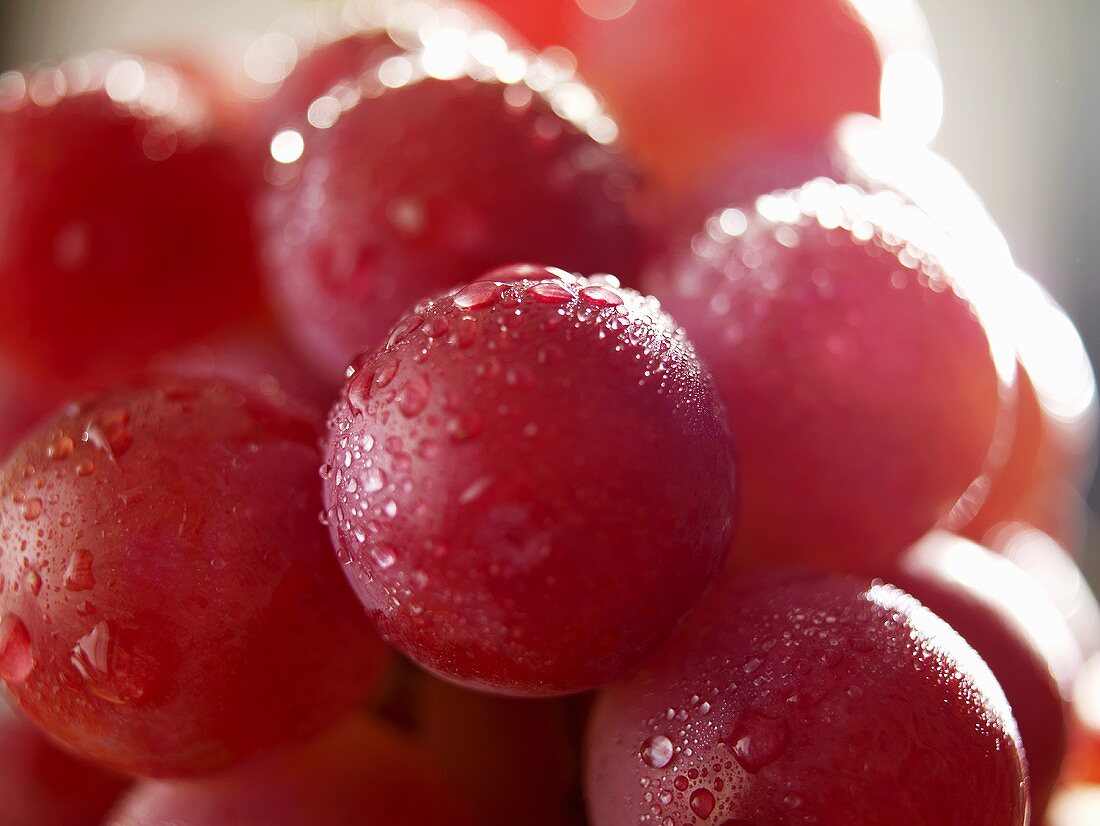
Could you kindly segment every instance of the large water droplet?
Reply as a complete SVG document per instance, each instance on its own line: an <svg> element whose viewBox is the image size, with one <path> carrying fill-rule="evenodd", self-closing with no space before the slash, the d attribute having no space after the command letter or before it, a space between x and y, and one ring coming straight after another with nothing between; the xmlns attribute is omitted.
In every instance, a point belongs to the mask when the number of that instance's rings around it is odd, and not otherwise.
<svg viewBox="0 0 1100 826"><path fill-rule="evenodd" d="M670 739L663 735L655 735L645 740L642 745L640 755L643 762L648 766L659 769L665 767L671 762L673 755L673 745Z"/></svg>
<svg viewBox="0 0 1100 826"><path fill-rule="evenodd" d="M92 569L93 559L90 551L82 549L74 552L70 559L64 575L64 586L67 590L79 592L92 589L95 584L94 574Z"/></svg>
<svg viewBox="0 0 1100 826"><path fill-rule="evenodd" d="M397 399L398 407L406 417L412 418L420 414L427 406L430 393L430 389L426 376L418 375L405 384Z"/></svg>
<svg viewBox="0 0 1100 826"><path fill-rule="evenodd" d="M501 288L498 284L488 281L482 281L473 283L463 288L453 296L453 305L460 309L478 309L490 306L500 300Z"/></svg>
<svg viewBox="0 0 1100 826"><path fill-rule="evenodd" d="M689 800L689 804L692 811L697 817L704 819L708 818L713 811L716 805L716 798L709 789L701 788L694 791L691 795Z"/></svg>
<svg viewBox="0 0 1100 826"><path fill-rule="evenodd" d="M406 338L418 329L424 324L424 320L423 316L415 314L405 318L396 325L391 332L387 343L387 347L392 347Z"/></svg>
<svg viewBox="0 0 1100 826"><path fill-rule="evenodd" d="M789 728L783 720L773 720L752 718L742 724L726 744L731 750L738 763L748 772L754 774L767 765L778 759L785 749L789 738Z"/></svg>
<svg viewBox="0 0 1100 826"><path fill-rule="evenodd" d="M379 544L370 550L373 559L380 568L384 570L393 566L396 561L396 554L391 546L384 544Z"/></svg>
<svg viewBox="0 0 1100 826"><path fill-rule="evenodd" d="M563 284L550 282L536 284L527 289L526 294L539 303L554 304L562 304L572 300L573 295Z"/></svg>
<svg viewBox="0 0 1100 826"><path fill-rule="evenodd" d="M29 677L34 667L34 657L29 633L23 621L15 614L7 613L0 622L0 679L12 683L23 683Z"/></svg>
<svg viewBox="0 0 1100 826"><path fill-rule="evenodd" d="M88 423L82 437L84 441L93 445L108 455L112 460L116 461L124 455L133 444L134 438L129 429L130 415L129 411L122 409L107 412L97 420Z"/></svg>
<svg viewBox="0 0 1100 826"><path fill-rule="evenodd" d="M46 453L48 458L55 460L61 460L71 455L74 450L74 445L73 441L70 437L63 435L59 435L47 448Z"/></svg>
<svg viewBox="0 0 1100 826"><path fill-rule="evenodd" d="M42 515L44 507L41 498L34 497L26 500L22 505L21 512L24 519L28 521L35 521Z"/></svg>
<svg viewBox="0 0 1100 826"><path fill-rule="evenodd" d="M579 294L580 298L587 303L597 307L605 308L618 306L623 304L623 299L619 294L603 286L590 286L582 289Z"/></svg>

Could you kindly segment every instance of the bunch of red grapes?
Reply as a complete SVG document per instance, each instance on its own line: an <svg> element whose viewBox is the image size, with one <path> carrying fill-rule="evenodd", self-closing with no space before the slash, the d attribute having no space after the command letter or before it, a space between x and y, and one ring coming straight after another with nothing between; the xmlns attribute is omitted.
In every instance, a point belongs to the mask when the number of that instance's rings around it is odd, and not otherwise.
<svg viewBox="0 0 1100 826"><path fill-rule="evenodd" d="M938 122L938 77L919 13L908 0L488 0L483 7L391 1L334 7L269 31L229 69L187 55L99 53L0 74L0 673L0 822L9 826L457 824L500 826L782 826L786 824L1096 825L1100 816L1100 611L1075 564L1097 439L1096 384L1080 338L1065 314L1017 265L976 195L926 144Z"/></svg>

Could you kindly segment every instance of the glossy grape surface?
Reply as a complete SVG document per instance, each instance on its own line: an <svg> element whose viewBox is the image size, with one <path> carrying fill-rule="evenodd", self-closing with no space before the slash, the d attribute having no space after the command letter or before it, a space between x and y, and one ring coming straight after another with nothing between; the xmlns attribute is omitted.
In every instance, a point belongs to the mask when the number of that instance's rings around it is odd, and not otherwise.
<svg viewBox="0 0 1100 826"><path fill-rule="evenodd" d="M601 692L588 729L586 791L592 826L679 823L752 824L926 824L932 812L937 823L1007 826L1027 823L1026 780L1014 722L1004 696L988 668L959 636L911 598L893 587L825 574L780 573L742 581L725 579L659 654L636 675Z"/></svg>
<svg viewBox="0 0 1100 826"><path fill-rule="evenodd" d="M53 737L84 757L124 771L155 777L206 773L262 749L307 736L361 702L378 680L387 654L343 579L317 516L320 510L315 424L234 386L175 379L114 390L75 404L24 440L0 472L0 673L17 705Z"/></svg>
<svg viewBox="0 0 1100 826"><path fill-rule="evenodd" d="M588 280L540 267L518 265L422 305L395 326L384 346L355 358L344 393L331 415L324 473L327 516L345 570L385 637L425 667L463 683L515 694L548 695L582 690L620 676L650 653L706 591L727 551L733 526L734 481L728 430L711 382L690 344L656 303L607 279Z"/></svg>
<svg viewBox="0 0 1100 826"><path fill-rule="evenodd" d="M609 272L636 280L643 243L627 203L636 184L632 167L613 146L616 129L591 92L560 66L512 52L498 34L481 41L460 34L459 42L431 42L422 49L396 55L357 79L345 94L320 101L308 128L286 130L272 141L275 184L263 202L262 217L270 285L291 333L321 368L336 377L354 353L373 344L420 298L469 281L491 268L521 261L551 263L584 272Z"/></svg>

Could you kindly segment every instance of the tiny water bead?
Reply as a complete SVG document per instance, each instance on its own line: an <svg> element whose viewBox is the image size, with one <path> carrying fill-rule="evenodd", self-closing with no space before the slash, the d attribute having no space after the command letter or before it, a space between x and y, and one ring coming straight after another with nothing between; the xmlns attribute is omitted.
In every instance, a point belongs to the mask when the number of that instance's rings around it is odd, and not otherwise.
<svg viewBox="0 0 1100 826"><path fill-rule="evenodd" d="M663 648L639 672L601 690L588 725L586 748L586 797L592 826L650 826L663 823L924 823L930 810L951 823L1024 824L1027 820L1027 788L1020 745L1007 701L987 667L957 634L909 596L892 587L835 575L793 571L775 571L741 579L727 575Z"/></svg>
<svg viewBox="0 0 1100 826"><path fill-rule="evenodd" d="M237 761L256 751L307 737L359 704L378 680L388 656L340 573L316 514L322 508L316 479L318 424L241 387L216 380L160 378L87 398L44 424L18 446L0 472L0 487L12 493L0 503L0 575L9 583L0 594L0 672L15 702L34 722L76 754L123 771L159 776L200 774ZM72 452L59 463L39 464L58 438L71 440ZM28 503L48 502L31 522L25 517Z"/></svg>
<svg viewBox="0 0 1100 826"><path fill-rule="evenodd" d="M344 391L330 418L326 462L336 470L323 478L331 532L349 579L386 638L427 668L459 682L508 694L551 695L579 691L614 678L643 658L696 603L715 575L733 529L734 483L730 440L708 376L680 331L659 306L608 277L590 280L558 270L522 265L497 272L417 306L415 328L400 320L385 346L356 356Z"/></svg>
<svg viewBox="0 0 1100 826"><path fill-rule="evenodd" d="M399 47L391 58L330 78L329 99L336 103L334 116L321 125L302 125L301 150L289 163L275 163L274 182L262 199L259 212L269 283L275 300L304 353L335 376L351 354L381 341L383 333L420 297L471 281L494 268L525 260L554 261L585 272L612 271L636 280L645 244L630 203L639 191L635 169L614 145L617 129L596 98L567 67L510 47L498 33L476 26L447 28L456 37L450 48L434 41ZM458 307L474 311L496 300L492 280L470 285L455 300ZM411 73L399 83L388 72L397 60ZM453 70L441 71L439 60L453 61Z"/></svg>

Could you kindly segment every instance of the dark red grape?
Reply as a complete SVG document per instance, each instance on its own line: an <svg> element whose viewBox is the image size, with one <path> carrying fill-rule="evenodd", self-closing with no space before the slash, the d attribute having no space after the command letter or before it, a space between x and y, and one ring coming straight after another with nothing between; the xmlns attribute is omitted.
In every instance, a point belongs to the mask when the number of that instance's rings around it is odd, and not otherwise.
<svg viewBox="0 0 1100 826"><path fill-rule="evenodd" d="M972 516L988 483L984 477L997 467L1012 412L1010 391L1015 366L1010 345L991 328L968 293L970 262L926 216L891 193L866 194L860 189L823 180L760 199L754 208L728 208L693 240L692 248L652 268L645 285L687 330L714 375L728 408L740 458L742 505L734 556L739 562L800 561L844 570L889 560L943 519Z"/></svg>
<svg viewBox="0 0 1100 826"><path fill-rule="evenodd" d="M0 776L0 815L5 826L99 826L107 812L129 784L128 780L73 758L53 745L32 725L16 716L6 705L4 698L0 696Z"/></svg>
<svg viewBox="0 0 1100 826"><path fill-rule="evenodd" d="M550 261L584 272L613 272L636 278L643 241L626 202L635 188L632 168L612 146L616 129L592 93L564 69L508 49L504 39L490 32L466 33L456 27L428 40L423 48L392 57L312 106L308 128L283 130L272 140L275 185L265 198L261 215L271 287L291 331L319 366L336 377L354 353L372 344L421 297L467 282L491 268L523 260Z"/></svg>
<svg viewBox="0 0 1100 826"><path fill-rule="evenodd" d="M1082 654L1065 620L1040 586L1016 565L968 541L946 533L933 532L910 549L886 579L908 592L953 627L982 657L1001 684L1017 721L1029 772L1033 818L1040 823L1055 786L1066 751L1070 695L1073 682L1082 665Z"/></svg>
<svg viewBox="0 0 1100 826"><path fill-rule="evenodd" d="M429 752L369 718L359 717L338 727L302 749L265 756L229 772L202 779L186 781L147 781L138 785L107 820L107 826L162 826L169 823L208 826L239 826L244 823L271 826L354 826L365 824L416 824L420 826L473 826L476 822L471 807L450 777Z"/></svg>
<svg viewBox="0 0 1100 826"><path fill-rule="evenodd" d="M340 573L321 525L315 425L236 387L174 379L114 391L71 405L58 418L41 426L17 448L0 473L0 673L18 706L54 738L82 756L120 770L152 777L208 772L258 750L309 735L358 704L378 681L387 655Z"/></svg>
<svg viewBox="0 0 1100 826"><path fill-rule="evenodd" d="M143 362L150 351L179 343L229 320L253 312L260 295L251 225L252 184L243 155L220 130L203 87L172 69L148 60L108 52L0 76L0 294L0 355L23 371L53 380L114 379Z"/></svg>
<svg viewBox="0 0 1100 826"><path fill-rule="evenodd" d="M356 357L342 398L331 415L324 490L333 537L350 579L386 637L424 667L462 683L514 694L547 695L577 691L607 682L634 667L665 638L708 588L728 549L732 531L733 475L725 417L692 347L655 301L618 287L614 278L587 280L539 267L516 265L423 305L396 325L383 346Z"/></svg>
<svg viewBox="0 0 1100 826"><path fill-rule="evenodd" d="M1001 689L985 664L955 632L912 598L893 587L833 575L790 572L737 581L727 577L654 659L635 675L602 691L588 730L586 792L592 826L705 822L721 824L922 824L930 822L1002 826L1027 823L1027 784L1015 723Z"/></svg>

